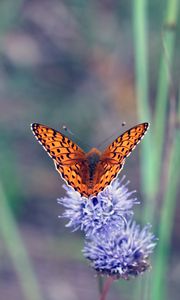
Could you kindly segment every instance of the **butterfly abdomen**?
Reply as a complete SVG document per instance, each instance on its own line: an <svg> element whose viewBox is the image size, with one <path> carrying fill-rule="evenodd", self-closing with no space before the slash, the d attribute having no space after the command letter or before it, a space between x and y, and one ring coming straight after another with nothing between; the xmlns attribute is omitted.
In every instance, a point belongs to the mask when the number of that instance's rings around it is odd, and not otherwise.
<svg viewBox="0 0 180 300"><path fill-rule="evenodd" d="M94 176L97 164L99 162L101 154L101 152L95 148L92 148L91 151L89 151L86 155L87 160L88 164L89 174L89 181L92 182L93 182L94 178Z"/></svg>

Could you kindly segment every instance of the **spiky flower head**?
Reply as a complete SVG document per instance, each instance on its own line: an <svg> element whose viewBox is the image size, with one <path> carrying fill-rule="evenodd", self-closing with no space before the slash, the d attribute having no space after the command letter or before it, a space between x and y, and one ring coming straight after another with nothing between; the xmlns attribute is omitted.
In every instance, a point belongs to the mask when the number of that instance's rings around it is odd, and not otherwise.
<svg viewBox="0 0 180 300"><path fill-rule="evenodd" d="M145 226L141 231L139 224L138 225L130 220L125 224L124 228L119 231L117 230L110 230L108 236L104 235L105 236L98 235L92 236L90 240L85 242L85 246L83 250L84 256L91 262L91 266L99 273L112 276L117 279L120 278L129 279L130 277L134 277L146 271L150 267L149 258L150 253L152 252L156 244L156 239L154 235L150 232L150 225Z"/></svg>
<svg viewBox="0 0 180 300"><path fill-rule="evenodd" d="M97 195L97 197L87 199L86 197L81 197L79 193L75 191L70 187L63 185L67 195L58 200L59 203L64 205L66 209L61 217L69 219L69 221L66 226L71 227L74 231L80 229L84 231L87 237L98 234L104 234L106 235L115 230L119 230L124 228L124 223L132 217L133 213L132 209L133 205L139 203L134 195L134 191L129 191L127 187L128 182L124 183L125 175L121 180L117 179L112 182L106 189Z"/></svg>

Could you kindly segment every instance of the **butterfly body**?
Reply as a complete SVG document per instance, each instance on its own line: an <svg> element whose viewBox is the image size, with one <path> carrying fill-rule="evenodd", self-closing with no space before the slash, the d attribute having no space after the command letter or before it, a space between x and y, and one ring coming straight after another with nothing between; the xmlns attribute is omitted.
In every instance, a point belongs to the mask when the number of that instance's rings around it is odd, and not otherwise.
<svg viewBox="0 0 180 300"><path fill-rule="evenodd" d="M98 162L100 161L101 153L98 149L94 148L93 148L86 154L86 158L88 163L88 167L89 175L88 173L89 181L92 182L93 182L94 177L96 168L97 168Z"/></svg>
<svg viewBox="0 0 180 300"><path fill-rule="evenodd" d="M117 177L118 173L122 170L126 158L131 152L142 138L148 129L148 123L142 123L130 129L121 135L101 153L98 149L92 148L87 154L76 144L63 134L45 125L34 123L32 126L32 131L37 139L46 151L53 160L56 168L64 180L84 197L90 197L95 196L107 186L108 186L113 179Z"/></svg>

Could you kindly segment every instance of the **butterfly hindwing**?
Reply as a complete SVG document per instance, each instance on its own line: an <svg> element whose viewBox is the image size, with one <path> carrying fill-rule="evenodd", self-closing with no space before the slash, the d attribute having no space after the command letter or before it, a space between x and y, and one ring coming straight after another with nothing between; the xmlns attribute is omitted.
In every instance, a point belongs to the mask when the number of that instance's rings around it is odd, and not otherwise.
<svg viewBox="0 0 180 300"><path fill-rule="evenodd" d="M82 172L81 163L77 163L70 166L68 165L63 165L57 164L55 163L56 168L62 177L66 182L83 196L87 196L87 186L83 181L83 176Z"/></svg>
<svg viewBox="0 0 180 300"><path fill-rule="evenodd" d="M98 181L94 186L92 193L93 195L97 195L100 191L103 191L105 187L109 185L111 182L117 175L122 167L122 165L120 164L111 164L100 162L99 161L99 165L97 169L97 171L98 173L100 168L102 170L100 174L98 174Z"/></svg>

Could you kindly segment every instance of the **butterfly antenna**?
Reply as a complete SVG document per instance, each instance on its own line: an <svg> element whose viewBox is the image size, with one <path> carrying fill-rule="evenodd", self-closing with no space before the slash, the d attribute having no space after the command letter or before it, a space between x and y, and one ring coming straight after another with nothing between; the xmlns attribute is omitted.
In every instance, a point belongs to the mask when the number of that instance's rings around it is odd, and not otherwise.
<svg viewBox="0 0 180 300"><path fill-rule="evenodd" d="M124 127L126 124L126 122L124 120L121 125Z"/></svg>
<svg viewBox="0 0 180 300"><path fill-rule="evenodd" d="M76 138L75 139L81 143L81 144L87 148L89 148L91 147L83 142L82 141L79 137L75 134L64 124L62 126L63 130L72 136Z"/></svg>
<svg viewBox="0 0 180 300"><path fill-rule="evenodd" d="M74 136L73 132L65 125L62 126L62 127L64 131L68 132L70 135Z"/></svg>
<svg viewBox="0 0 180 300"><path fill-rule="evenodd" d="M99 148L103 145L105 145L111 138L112 140L112 136L113 138L116 134L117 136L117 130L111 134L108 138L104 139L101 143L97 145L97 148ZM126 122L124 120L121 125L122 127L126 126Z"/></svg>

